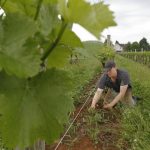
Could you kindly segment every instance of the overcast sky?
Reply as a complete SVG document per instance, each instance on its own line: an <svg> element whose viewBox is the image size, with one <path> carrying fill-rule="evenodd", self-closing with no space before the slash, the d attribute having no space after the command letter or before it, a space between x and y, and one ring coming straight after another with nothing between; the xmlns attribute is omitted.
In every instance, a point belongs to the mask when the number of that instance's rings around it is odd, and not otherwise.
<svg viewBox="0 0 150 150"><path fill-rule="evenodd" d="M114 11L115 20L118 25L115 27L111 27L107 29L104 30L103 35L105 37L108 35L106 34L110 34L111 36L112 41L114 42L117 40L121 43L127 43L128 41L132 42L141 40L143 37L147 38L147 39L150 44L150 0L104 0L105 3L110 5L109 8L113 11ZM81 30L81 28L75 25L73 29L80 37L83 40L93 40L96 38L94 37L86 32L86 31Z"/></svg>

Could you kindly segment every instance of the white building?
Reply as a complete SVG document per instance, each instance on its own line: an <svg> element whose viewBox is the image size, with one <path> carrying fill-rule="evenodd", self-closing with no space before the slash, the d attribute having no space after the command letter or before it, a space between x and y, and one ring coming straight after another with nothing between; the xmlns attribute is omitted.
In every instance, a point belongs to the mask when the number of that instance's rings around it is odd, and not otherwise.
<svg viewBox="0 0 150 150"><path fill-rule="evenodd" d="M115 51L118 52L122 52L123 50L123 45L121 44L117 41L116 40L114 47Z"/></svg>

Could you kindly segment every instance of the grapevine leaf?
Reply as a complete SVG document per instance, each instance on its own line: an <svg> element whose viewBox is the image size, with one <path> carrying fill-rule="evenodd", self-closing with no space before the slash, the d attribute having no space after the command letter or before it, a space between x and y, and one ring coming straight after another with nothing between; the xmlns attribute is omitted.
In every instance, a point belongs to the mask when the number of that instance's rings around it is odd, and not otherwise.
<svg viewBox="0 0 150 150"><path fill-rule="evenodd" d="M41 31L40 29L41 33L42 33L46 36L47 36L53 31L51 30L58 26L60 26L60 22L61 22L58 18L58 13L56 9L56 7L57 6L48 4L46 5L42 5L42 7L41 7L38 19L39 24Z"/></svg>
<svg viewBox="0 0 150 150"><path fill-rule="evenodd" d="M34 77L29 80L16 78L15 76L9 76L3 72L0 73L0 80L1 84L0 89L0 115L1 113L0 122L0 128L2 135L4 143L9 147L14 148L16 147L23 148L32 144L38 139L45 139L48 144L52 142L59 137L59 135L62 131L63 125L67 120L68 112L70 112L73 107L73 102L71 99L71 94L70 89L72 89L72 85L70 79L65 71L51 69Z"/></svg>
<svg viewBox="0 0 150 150"><path fill-rule="evenodd" d="M114 21L113 20L112 12L109 10L107 5L103 4L103 2L91 5L91 4L86 2L83 0L69 0L66 4L66 0L59 0L58 6L58 10L59 10L61 15L64 17L66 22L72 22L80 24L82 26L92 33L93 33L98 39L100 35L99 35L102 30L110 26L112 26L116 25Z"/></svg>
<svg viewBox="0 0 150 150"><path fill-rule="evenodd" d="M74 47L83 47L82 43L79 38L75 33L68 29L66 29L65 32L64 32L62 37L60 41L61 44L68 45L68 46L73 48Z"/></svg>
<svg viewBox="0 0 150 150"><path fill-rule="evenodd" d="M38 0L8 0L10 1L6 1L5 5L2 7L6 13L15 13L15 12L23 14L32 17L30 18L34 18L36 13L38 4ZM43 5L44 4L48 4L48 5L50 4L55 5L57 4L57 0L42 0Z"/></svg>
<svg viewBox="0 0 150 150"><path fill-rule="evenodd" d="M8 0L10 1L6 1L5 6L4 4L3 8L6 14L7 13L19 13L29 16L33 18L35 14L37 7L37 2L32 0Z"/></svg>
<svg viewBox="0 0 150 150"><path fill-rule="evenodd" d="M69 62L69 58L71 54L71 49L67 48L69 47L63 46L57 46L50 54L48 57L48 63L47 61L48 68L56 67L58 68L62 68Z"/></svg>
<svg viewBox="0 0 150 150"><path fill-rule="evenodd" d="M63 34L60 41L59 42L58 46L54 48L52 52L50 54L48 58L48 68L51 67L57 67L61 68L65 66L69 61L69 58L72 52L75 47L81 47L83 46L80 40L76 35L75 33L68 29L66 29Z"/></svg>
<svg viewBox="0 0 150 150"><path fill-rule="evenodd" d="M1 17L0 22L0 66L5 69L6 72L17 75L19 77L24 77L33 76L37 74L39 70L40 62L40 55L37 49L37 45L35 44L31 46L28 42L27 44L28 39L32 37L36 31L36 26L33 21L23 15L19 15L19 14L14 13L12 14L7 14L7 15L3 20Z"/></svg>

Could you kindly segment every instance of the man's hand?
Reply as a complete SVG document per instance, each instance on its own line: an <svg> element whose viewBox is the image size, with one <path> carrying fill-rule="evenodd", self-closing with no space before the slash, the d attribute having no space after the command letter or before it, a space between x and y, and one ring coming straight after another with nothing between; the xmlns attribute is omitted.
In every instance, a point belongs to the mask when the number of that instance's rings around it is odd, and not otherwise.
<svg viewBox="0 0 150 150"><path fill-rule="evenodd" d="M105 109L111 110L113 107L112 103L108 103L110 104L106 104L102 107Z"/></svg>

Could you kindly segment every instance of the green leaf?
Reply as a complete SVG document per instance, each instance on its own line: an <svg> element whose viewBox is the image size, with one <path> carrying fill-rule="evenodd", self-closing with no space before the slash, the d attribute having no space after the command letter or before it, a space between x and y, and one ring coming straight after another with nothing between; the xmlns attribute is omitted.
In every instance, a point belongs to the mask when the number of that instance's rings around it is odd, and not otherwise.
<svg viewBox="0 0 150 150"><path fill-rule="evenodd" d="M7 1L6 1L5 5L2 7L6 13L15 13L15 12L23 14L32 17L30 18L34 18L36 13L39 0L9 0ZM42 3L47 5L52 4L50 5L55 5L57 4L57 0L42 0Z"/></svg>
<svg viewBox="0 0 150 150"><path fill-rule="evenodd" d="M76 34L67 28L64 32L58 44L59 45L55 47L48 57L47 63L48 67L49 68L54 67L63 68L69 61L70 56L72 52L75 48L76 47L83 47L83 46L80 40L76 35Z"/></svg>
<svg viewBox="0 0 150 150"><path fill-rule="evenodd" d="M52 29L57 28L55 27L60 26L61 21L58 18L58 13L56 7L56 5L45 4L47 5L42 5L42 7L41 7L38 19L39 24L41 33L42 33L46 36L48 36L52 31Z"/></svg>
<svg viewBox="0 0 150 150"><path fill-rule="evenodd" d="M17 13L15 12L19 13L29 16L33 18L36 12L37 6L37 1L31 0L8 0L10 1L6 1L5 6L4 4L3 8L6 14L7 13Z"/></svg>
<svg viewBox="0 0 150 150"><path fill-rule="evenodd" d="M93 59L93 58L98 56L99 55L100 55L103 45L101 42L97 41L84 41L86 42L82 42L83 46L83 48L76 48L74 52L75 52L81 55L81 56L85 56L87 58Z"/></svg>
<svg viewBox="0 0 150 150"><path fill-rule="evenodd" d="M62 68L69 62L69 58L71 54L71 49L67 48L69 47L63 46L57 46L50 54L48 57L47 64L48 68L56 67L58 68Z"/></svg>
<svg viewBox="0 0 150 150"><path fill-rule="evenodd" d="M48 3L53 4L57 4L57 1L59 0L43 0L43 1L46 5Z"/></svg>
<svg viewBox="0 0 150 150"><path fill-rule="evenodd" d="M62 15L66 22L72 22L80 24L82 26L92 33L98 38L99 38L100 34L103 30L104 29L110 26L113 26L117 24L113 21L113 19L112 12L109 10L107 5L103 4L103 2L102 2L92 5L91 4L86 2L83 0L69 0L67 4L66 1L67 0L59 0L58 7L58 9L61 15Z"/></svg>
<svg viewBox="0 0 150 150"><path fill-rule="evenodd" d="M68 116L68 112L72 111L73 105L73 101L72 101L70 92L72 88L71 80L68 76L67 72L64 71L51 69L29 80L19 79L13 76L9 76L3 72L0 73L0 84L1 82L0 91L0 114L2 115L0 118L0 131L3 138L3 142L8 146L6 147L14 148L18 147L23 148L32 144L38 139L45 139L46 143L50 143L57 139L62 131L63 125L67 120Z"/></svg>
<svg viewBox="0 0 150 150"><path fill-rule="evenodd" d="M0 19L0 66L8 73L17 75L19 77L27 77L36 75L39 71L40 61L40 54L38 51L36 43L34 45L30 45L27 41L30 37L31 41L37 29L36 25L35 24L32 20L25 16L14 13L15 14L7 14L5 18L4 19Z"/></svg>
<svg viewBox="0 0 150 150"><path fill-rule="evenodd" d="M83 47L82 43L77 35L72 31L68 29L67 28L64 32L62 37L59 43L62 44L63 44L72 48L77 47Z"/></svg>

